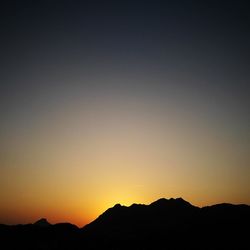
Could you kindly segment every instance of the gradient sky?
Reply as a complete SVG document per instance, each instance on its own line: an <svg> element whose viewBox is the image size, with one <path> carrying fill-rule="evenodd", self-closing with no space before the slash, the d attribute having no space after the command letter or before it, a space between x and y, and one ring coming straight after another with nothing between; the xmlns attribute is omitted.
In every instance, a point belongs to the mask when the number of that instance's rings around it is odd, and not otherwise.
<svg viewBox="0 0 250 250"><path fill-rule="evenodd" d="M182 197L195 205L201 206L224 202L250 204L250 118L249 114L250 68L250 8L241 1L195 1L51 1L10 1L1 7L1 19L0 130L0 223L16 224L33 222L41 217L46 217L51 223L66 221L82 226L94 219L107 208L116 204L149 203L161 197Z"/></svg>

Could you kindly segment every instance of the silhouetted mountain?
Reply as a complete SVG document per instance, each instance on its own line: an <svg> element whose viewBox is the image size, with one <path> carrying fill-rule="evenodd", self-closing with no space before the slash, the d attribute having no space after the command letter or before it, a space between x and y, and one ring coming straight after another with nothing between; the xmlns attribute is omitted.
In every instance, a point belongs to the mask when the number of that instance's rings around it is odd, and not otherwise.
<svg viewBox="0 0 250 250"><path fill-rule="evenodd" d="M49 227L51 224L46 220L48 219L42 218L40 220L36 221L33 225L39 226L42 227Z"/></svg>
<svg viewBox="0 0 250 250"><path fill-rule="evenodd" d="M60 223L52 225L45 219L41 219L33 224L19 225L7 226L9 225L0 225L0 249L50 249L71 249L72 246L76 245L78 241L79 229L78 227L72 224L68 223Z"/></svg>
<svg viewBox="0 0 250 250"><path fill-rule="evenodd" d="M92 249L184 249L249 249L248 237L250 222L250 206L246 205L218 204L201 208L194 206L181 198L172 199L160 199L148 205L138 204L134 204L128 207L117 204L113 207L107 210L91 223L80 229L74 225L68 223L50 224L46 219L42 219L33 224L12 226L0 225L0 235L1 249L84 249L88 250ZM8 246L4 248L1 246Z"/></svg>
<svg viewBox="0 0 250 250"><path fill-rule="evenodd" d="M239 249L245 249L247 241L247 232L246 228L250 226L250 207L245 205L241 205L221 204L203 208L196 207L181 198L174 199L160 199L148 205L133 204L132 206L128 207L118 204L106 211L94 221L82 229L85 238L85 244L91 249L167 249L226 249L230 248Z"/></svg>

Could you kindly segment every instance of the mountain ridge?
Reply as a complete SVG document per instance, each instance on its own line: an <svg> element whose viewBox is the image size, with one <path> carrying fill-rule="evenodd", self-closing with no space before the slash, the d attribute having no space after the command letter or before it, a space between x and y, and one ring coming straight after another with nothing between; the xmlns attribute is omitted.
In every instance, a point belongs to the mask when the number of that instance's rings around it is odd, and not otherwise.
<svg viewBox="0 0 250 250"><path fill-rule="evenodd" d="M81 229L82 229L86 226L87 226L97 219L105 213L114 209L119 208L125 208L125 209L137 207L147 207L161 204L173 201L174 202L176 202L184 204L200 209L206 209L213 208L218 207L216 208L223 207L241 207L250 208L250 204L238 203L240 204L228 203L226 202L208 205L203 206L199 207L192 204L181 197L177 197L179 198L168 198L170 199L164 198L160 198L155 201L154 201L149 204L138 203L134 203L130 205L127 206L120 203L116 203L114 206L107 209L94 220L91 222L81 227L69 222L58 222L53 224L48 221L47 218L43 218L43 217L39 219L33 223L23 224L8 224L0 223L0 226L10 226L8 227L15 226L23 226L30 225L41 226L41 224L47 225L48 226L52 226L64 224L69 224ZM169 205L169 204L170 203L166 204Z"/></svg>
<svg viewBox="0 0 250 250"><path fill-rule="evenodd" d="M8 226L0 224L0 247L8 245L8 249L42 249L52 250L86 249L84 250L115 249L121 250L130 249L196 249L216 249L246 249L245 246L248 245L248 231L245 229L250 227L250 206L243 204L236 204L224 203L207 206L201 208L193 205L182 198L170 199L161 198L147 205L143 204L133 204L129 206L124 206L120 204L116 204L112 207L108 209L93 221L81 228L69 223L64 223L50 224L47 219L43 218L32 224Z"/></svg>

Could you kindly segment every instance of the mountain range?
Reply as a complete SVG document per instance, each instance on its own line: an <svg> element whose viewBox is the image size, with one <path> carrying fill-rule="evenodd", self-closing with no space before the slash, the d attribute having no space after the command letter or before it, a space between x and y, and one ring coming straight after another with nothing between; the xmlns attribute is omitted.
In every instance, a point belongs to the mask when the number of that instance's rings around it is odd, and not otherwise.
<svg viewBox="0 0 250 250"><path fill-rule="evenodd" d="M44 217L33 224L19 225L12 225L12 226L0 224L0 249L42 249L46 250L59 249L84 249L88 250L105 249L167 249L173 250L184 249L237 249L250 249L249 239L250 231L250 206L242 204L236 205L224 203L200 208L193 205L181 198L173 199L168 199L162 198L148 205L140 204L134 204L128 207L117 204L113 207L108 209L95 220L89 224L81 228L69 223L50 224Z"/></svg>

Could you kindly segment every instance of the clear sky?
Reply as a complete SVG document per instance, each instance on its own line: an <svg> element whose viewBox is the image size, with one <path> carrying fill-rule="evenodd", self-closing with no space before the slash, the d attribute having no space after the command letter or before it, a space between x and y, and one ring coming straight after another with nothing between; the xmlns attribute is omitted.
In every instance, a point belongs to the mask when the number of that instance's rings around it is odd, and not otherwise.
<svg viewBox="0 0 250 250"><path fill-rule="evenodd" d="M250 9L242 1L227 1L225 5L219 1L51 1L10 1L2 7L1 22L0 127L0 223L12 224L33 222L41 217L46 217L52 223L66 221L82 226L94 219L105 210L116 203L127 205L134 203L149 203L161 197L182 197L195 205L201 206L224 202L250 204L250 120L249 111L250 49Z"/></svg>

